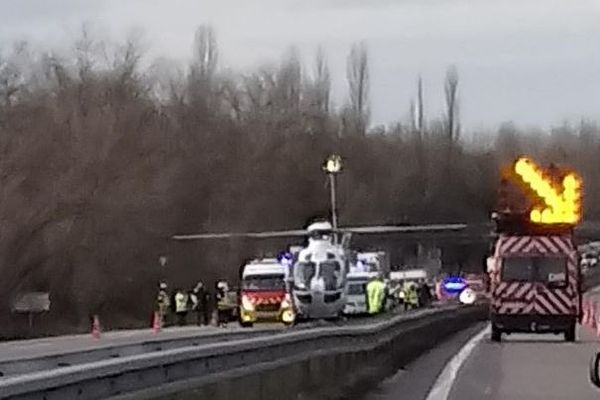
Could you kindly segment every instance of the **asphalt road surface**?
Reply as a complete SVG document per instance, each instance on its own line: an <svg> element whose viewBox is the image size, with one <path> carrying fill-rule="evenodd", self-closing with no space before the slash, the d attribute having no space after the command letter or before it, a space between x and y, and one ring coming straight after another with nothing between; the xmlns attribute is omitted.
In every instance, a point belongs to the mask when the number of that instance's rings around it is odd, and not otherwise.
<svg viewBox="0 0 600 400"><path fill-rule="evenodd" d="M504 339L502 343L494 343L489 340L489 334L478 344L460 369L452 385L448 400L481 399L491 399L495 400L514 399L532 400L571 399L583 400L600 399L600 390L595 388L589 383L588 372L589 361L592 355L599 347L597 336L588 327L580 327L577 343L567 343L562 340L562 336L546 335L512 335Z"/></svg>
<svg viewBox="0 0 600 400"><path fill-rule="evenodd" d="M529 400L600 399L600 389L596 389L589 381L588 365L591 357L600 347L600 340L594 331L585 326L578 327L576 343L566 343L561 335L513 334L509 336L503 335L501 344L490 341L489 324L479 324L454 336L383 382L362 400L468 400L472 399L509 400Z"/></svg>

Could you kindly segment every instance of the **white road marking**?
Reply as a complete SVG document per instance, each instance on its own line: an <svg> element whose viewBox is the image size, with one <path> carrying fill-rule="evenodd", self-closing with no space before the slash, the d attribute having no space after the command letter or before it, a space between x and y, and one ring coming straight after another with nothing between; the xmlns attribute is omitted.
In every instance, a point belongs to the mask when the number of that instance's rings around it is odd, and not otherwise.
<svg viewBox="0 0 600 400"><path fill-rule="evenodd" d="M487 326L471 338L451 360L446 365L434 384L427 397L426 400L447 400L459 370L476 346L482 341L485 335L490 330L489 326Z"/></svg>

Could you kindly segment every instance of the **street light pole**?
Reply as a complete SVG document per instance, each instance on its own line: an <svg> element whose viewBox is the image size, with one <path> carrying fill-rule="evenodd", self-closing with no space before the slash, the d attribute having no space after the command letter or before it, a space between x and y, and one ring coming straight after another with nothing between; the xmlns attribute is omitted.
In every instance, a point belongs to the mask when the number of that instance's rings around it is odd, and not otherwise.
<svg viewBox="0 0 600 400"><path fill-rule="evenodd" d="M337 208L336 189L336 176L341 170L341 157L337 155L331 155L326 161L323 170L328 174L329 180L330 192L331 210L332 226L334 231L333 236L335 245L338 243L337 237L338 238L337 232L338 226Z"/></svg>
<svg viewBox="0 0 600 400"><path fill-rule="evenodd" d="M337 231L338 226L337 221L337 215L336 192L336 174L330 173L329 172L330 191L331 211L332 219L332 223L333 229Z"/></svg>

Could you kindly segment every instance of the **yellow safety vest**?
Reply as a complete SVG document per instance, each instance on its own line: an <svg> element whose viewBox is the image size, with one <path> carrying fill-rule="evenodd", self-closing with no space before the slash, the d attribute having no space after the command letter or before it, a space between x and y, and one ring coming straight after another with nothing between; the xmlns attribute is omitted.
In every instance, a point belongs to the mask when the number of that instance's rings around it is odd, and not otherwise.
<svg viewBox="0 0 600 400"><path fill-rule="evenodd" d="M368 307L368 314L375 314L380 312L382 306L384 294L384 283L377 280L372 280L374 281L369 282L366 289L367 293Z"/></svg>
<svg viewBox="0 0 600 400"><path fill-rule="evenodd" d="M410 286L407 286L405 290L405 300L406 302L415 306L418 306L418 295L417 291L414 287Z"/></svg>
<svg viewBox="0 0 600 400"><path fill-rule="evenodd" d="M169 297L166 291L162 290L160 290L158 295L157 298L157 302L159 311L163 313L167 310L170 304Z"/></svg>
<svg viewBox="0 0 600 400"><path fill-rule="evenodd" d="M188 295L184 293L178 292L175 297L175 303L176 312L178 313L182 312L186 312L187 310Z"/></svg>

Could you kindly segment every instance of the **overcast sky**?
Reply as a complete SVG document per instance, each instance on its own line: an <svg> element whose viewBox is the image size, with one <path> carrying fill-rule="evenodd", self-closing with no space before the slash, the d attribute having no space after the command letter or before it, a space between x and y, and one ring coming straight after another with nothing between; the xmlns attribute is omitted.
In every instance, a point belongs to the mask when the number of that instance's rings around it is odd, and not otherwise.
<svg viewBox="0 0 600 400"><path fill-rule="evenodd" d="M223 64L237 70L246 70L267 62L277 62L288 47L295 44L307 62L320 44L326 49L334 78L335 96L340 100L345 93L345 58L352 42L363 41L368 44L371 66L371 94L374 123L385 123L406 117L410 100L415 94L415 81L420 74L424 81L428 117L440 115L443 108L443 76L448 65L456 65L460 75L460 98L462 123L466 128L492 127L501 122L511 120L519 124L546 127L566 120L577 121L583 117L600 120L600 0L240 0L0 0L0 48L18 39L27 39L42 47L65 47L76 38L84 22L91 24L95 30L114 39L124 38L132 31L142 30L149 58L162 55L184 62L190 57L194 30L199 24L210 23L217 32Z"/></svg>

